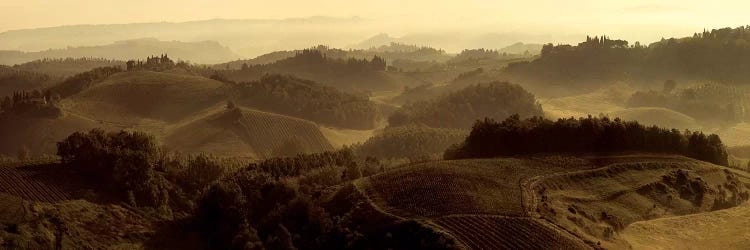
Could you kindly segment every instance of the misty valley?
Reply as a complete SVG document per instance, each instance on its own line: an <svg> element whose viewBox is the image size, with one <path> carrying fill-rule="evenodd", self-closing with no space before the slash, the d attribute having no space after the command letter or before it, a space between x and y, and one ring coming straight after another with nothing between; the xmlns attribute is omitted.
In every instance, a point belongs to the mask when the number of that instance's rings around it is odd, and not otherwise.
<svg viewBox="0 0 750 250"><path fill-rule="evenodd" d="M750 249L750 204L750 26L714 27L649 42L632 41L607 34L576 37L576 41L518 34L457 35L429 30L389 36L366 18L308 18L271 20L217 19L205 21L76 25L10 30L0 33L0 249Z"/></svg>

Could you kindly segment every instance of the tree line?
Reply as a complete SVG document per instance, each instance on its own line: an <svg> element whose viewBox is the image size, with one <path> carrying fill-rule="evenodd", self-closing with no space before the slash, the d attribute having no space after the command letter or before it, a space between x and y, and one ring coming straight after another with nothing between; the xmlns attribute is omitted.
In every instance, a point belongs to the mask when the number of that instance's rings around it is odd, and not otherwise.
<svg viewBox="0 0 750 250"><path fill-rule="evenodd" d="M28 92L26 91L15 91L12 96L7 96L0 101L0 114L11 114L27 116L40 117L55 118L62 115L62 110L57 105L60 99L59 95L53 95L50 91L46 91L43 93L38 90Z"/></svg>
<svg viewBox="0 0 750 250"><path fill-rule="evenodd" d="M47 89L52 93L60 95L63 98L69 97L90 87L97 82L101 81L112 75L123 71L122 67L101 67L77 74L67 78L63 81Z"/></svg>
<svg viewBox="0 0 750 250"><path fill-rule="evenodd" d="M475 123L469 135L463 143L454 145L444 153L444 159L485 158L540 153L602 153L636 151L643 152L678 154L720 165L728 165L727 152L718 135L706 135L702 132L660 128L656 126L644 126L635 121L623 121L618 118L612 119L605 117L567 118L554 121L540 117L522 119L516 114L500 122L487 118Z"/></svg>
<svg viewBox="0 0 750 250"><path fill-rule="evenodd" d="M693 79L724 83L743 84L750 76L750 25L736 28L725 28L695 33L692 37L664 39L646 46L637 42L631 46L627 41L611 39L605 36L589 38L576 46L547 44L543 47L541 57L530 62L511 63L506 70L514 75L541 82L552 82L568 84L595 83L633 79L637 80L660 81L667 79Z"/></svg>
<svg viewBox="0 0 750 250"><path fill-rule="evenodd" d="M369 129L373 128L378 117L378 112L375 106L367 97L346 93L335 88L312 81L289 76L274 74L266 74L256 81L244 82L233 85L232 97L236 103L272 112L289 115L336 127L360 129Z"/></svg>
<svg viewBox="0 0 750 250"><path fill-rule="evenodd" d="M36 60L13 66L14 69L16 69L41 73L56 77L67 77L96 68L103 67L120 67L125 65L125 62L119 60L115 60L102 58L94 58L85 57L81 58L45 58Z"/></svg>

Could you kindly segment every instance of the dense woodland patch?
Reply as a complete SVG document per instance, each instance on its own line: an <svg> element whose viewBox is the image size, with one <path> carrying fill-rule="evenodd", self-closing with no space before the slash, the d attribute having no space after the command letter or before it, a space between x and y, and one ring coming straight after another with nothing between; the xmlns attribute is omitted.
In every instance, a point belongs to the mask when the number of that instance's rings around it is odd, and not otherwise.
<svg viewBox="0 0 750 250"><path fill-rule="evenodd" d="M443 156L447 159L484 158L541 153L597 153L620 152L646 152L680 154L686 156L724 166L728 165L727 152L718 135L706 135L701 132L680 131L675 129L667 129L654 126L648 127L640 124L636 121L623 121L618 118L612 119L605 117L599 118L595 117L559 119L555 121L537 117L522 120L518 115L514 115L500 122L487 118L474 124L471 132L464 142L447 150Z"/></svg>
<svg viewBox="0 0 750 250"><path fill-rule="evenodd" d="M269 64L263 64L253 65L243 64L240 69L216 69L218 74L225 78L233 81L240 82L256 80L266 74L289 74L308 79L324 82L339 87L347 89L359 89L380 88L384 86L373 86L372 83L379 79L378 73L386 71L386 61L382 57L374 56L371 58L359 59L354 57L342 58L330 57L320 50L314 49L306 49L299 52L295 52L294 56L282 59Z"/></svg>
<svg viewBox="0 0 750 250"><path fill-rule="evenodd" d="M664 39L646 46L637 43L630 45L627 41L611 39L605 36L597 37L588 37L586 41L574 46L546 44L542 49L541 57L530 62L520 62L509 65L507 71L512 74L543 83L554 83L565 85L599 84L619 80L643 80L660 82L669 79L688 79L738 84L744 84L750 76L750 55L750 27L742 26L737 28L725 28L695 33L692 37Z"/></svg>
<svg viewBox="0 0 750 250"><path fill-rule="evenodd" d="M0 65L0 96L5 96L17 91L28 91L45 87L51 84L58 79L39 72L23 70L15 68Z"/></svg>
<svg viewBox="0 0 750 250"><path fill-rule="evenodd" d="M264 75L260 80L236 84L232 92L237 104L243 105L267 111L303 118L330 126L360 129L371 129L379 117L376 107L364 96L353 95L319 83L290 76L274 75Z"/></svg>
<svg viewBox="0 0 750 250"><path fill-rule="evenodd" d="M469 128L478 117L489 117L497 119L501 119L514 114L519 114L523 117L538 116L542 115L542 108L536 101L535 97L520 86L505 82L494 82L490 83L474 85L430 101L419 102L405 105L388 118L391 126L397 126L411 123L422 124L432 127L445 128Z"/></svg>

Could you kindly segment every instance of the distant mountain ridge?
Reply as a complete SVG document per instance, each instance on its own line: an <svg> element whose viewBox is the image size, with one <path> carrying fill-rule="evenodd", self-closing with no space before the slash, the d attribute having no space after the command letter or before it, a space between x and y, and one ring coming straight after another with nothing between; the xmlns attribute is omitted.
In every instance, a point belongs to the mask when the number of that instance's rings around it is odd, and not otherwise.
<svg viewBox="0 0 750 250"><path fill-rule="evenodd" d="M468 35L444 33L424 34L409 34L399 37L394 37L386 33L380 33L349 47L356 49L373 49L391 44L411 44L421 46L429 46L456 52L466 49L473 49L482 48L496 50L501 53L524 54L527 50L531 55L540 54L542 46L541 41L549 41L549 39L539 36L535 36L520 34L488 33L477 35ZM538 41L535 43L529 43L517 42L521 40Z"/></svg>
<svg viewBox="0 0 750 250"><path fill-rule="evenodd" d="M97 46L135 38L151 37L161 40L173 40L189 42L212 40L234 49L245 57L253 57L267 52L308 47L315 44L347 44L367 36L370 31L364 31L361 24L367 20L360 18L308 17L276 20L268 19L217 19L183 22L136 23L120 24L78 25L16 30L0 32L0 50L38 51L65 48L69 46Z"/></svg>
<svg viewBox="0 0 750 250"><path fill-rule="evenodd" d="M241 57L228 48L214 41L189 42L173 41L164 41L153 38L143 38L139 39L124 40L105 45L93 46L71 47L63 49L53 49L35 52L7 51L0 51L0 64L12 65L48 58L102 58L120 60L127 60L148 57L146 56L168 53L172 58L199 63L217 63L231 60Z"/></svg>

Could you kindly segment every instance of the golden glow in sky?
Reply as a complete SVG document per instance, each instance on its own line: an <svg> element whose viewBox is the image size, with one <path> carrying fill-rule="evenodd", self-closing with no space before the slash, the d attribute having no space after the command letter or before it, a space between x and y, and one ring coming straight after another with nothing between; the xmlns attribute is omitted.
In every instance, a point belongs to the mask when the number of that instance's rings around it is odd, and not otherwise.
<svg viewBox="0 0 750 250"><path fill-rule="evenodd" d="M0 31L18 29L80 24L100 24L146 22L178 22L219 18L230 19L278 19L317 16L346 17L356 16L383 22L383 33L416 32L423 30L476 30L490 32L525 32L545 34L596 34L605 33L630 40L652 41L661 36L683 36L707 28L733 27L748 24L745 11L750 7L749 1L687 1L646 1L642 0L626 1L583 0L559 1L545 0L529 1L453 0L383 0L371 1L349 0L282 0L248 1L213 0L209 1L143 0L62 0L2 0L0 4Z"/></svg>

